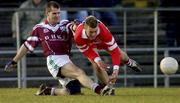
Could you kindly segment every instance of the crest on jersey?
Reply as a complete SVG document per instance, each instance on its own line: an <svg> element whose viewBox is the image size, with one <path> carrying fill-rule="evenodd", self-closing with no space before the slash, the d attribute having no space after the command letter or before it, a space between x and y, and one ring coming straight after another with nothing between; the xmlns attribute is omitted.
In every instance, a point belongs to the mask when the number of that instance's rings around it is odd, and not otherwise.
<svg viewBox="0 0 180 103"><path fill-rule="evenodd" d="M46 33L50 31L46 28L44 28L43 31L45 33Z"/></svg>
<svg viewBox="0 0 180 103"><path fill-rule="evenodd" d="M60 26L60 30L63 32L67 31L66 30L66 27L64 26Z"/></svg>

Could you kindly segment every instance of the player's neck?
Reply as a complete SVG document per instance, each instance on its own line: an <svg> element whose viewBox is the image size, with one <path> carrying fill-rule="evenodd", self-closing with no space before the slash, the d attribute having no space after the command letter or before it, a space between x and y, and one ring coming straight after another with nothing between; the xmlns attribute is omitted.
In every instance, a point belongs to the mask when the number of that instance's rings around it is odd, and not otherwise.
<svg viewBox="0 0 180 103"><path fill-rule="evenodd" d="M55 26L59 23L55 22L57 23L53 22L47 18L47 21L50 26Z"/></svg>

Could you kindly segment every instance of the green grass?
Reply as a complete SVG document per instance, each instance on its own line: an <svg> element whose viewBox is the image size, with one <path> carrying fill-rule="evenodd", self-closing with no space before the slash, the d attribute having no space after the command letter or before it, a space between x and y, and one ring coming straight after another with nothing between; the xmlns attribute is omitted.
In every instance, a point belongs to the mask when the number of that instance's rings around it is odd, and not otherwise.
<svg viewBox="0 0 180 103"><path fill-rule="evenodd" d="M0 103L180 103L180 88L159 88L155 89L153 88L120 88L116 89L116 96L99 96L93 93L92 91L85 89L82 90L85 95L67 96L35 96L34 94L37 90L37 88L23 89L5 88L1 88L0 91Z"/></svg>

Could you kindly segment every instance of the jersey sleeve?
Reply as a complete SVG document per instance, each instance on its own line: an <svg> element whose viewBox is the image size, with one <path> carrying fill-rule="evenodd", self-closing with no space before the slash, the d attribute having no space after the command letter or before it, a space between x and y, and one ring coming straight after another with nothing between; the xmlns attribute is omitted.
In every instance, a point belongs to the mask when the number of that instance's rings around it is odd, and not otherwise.
<svg viewBox="0 0 180 103"><path fill-rule="evenodd" d="M68 20L61 20L60 22L61 26L65 26L66 28L67 35L68 34L71 36L73 36L72 25L74 24Z"/></svg>
<svg viewBox="0 0 180 103"><path fill-rule="evenodd" d="M37 46L39 42L38 31L38 29L39 31L38 26L35 26L32 31L30 36L28 37L24 43L25 47L31 52L33 52L35 47L37 47Z"/></svg>
<svg viewBox="0 0 180 103"><path fill-rule="evenodd" d="M119 48L114 38L106 26L102 23L101 22L99 26L100 28L102 33L100 35L101 40L106 44L108 48L107 48L111 55L112 59L113 66L114 65L120 65L121 53Z"/></svg>
<svg viewBox="0 0 180 103"><path fill-rule="evenodd" d="M96 62L100 60L100 57L98 53L93 50L94 49L90 47L86 44L82 45L76 44L76 45L80 52L82 52L86 57L92 61L95 61Z"/></svg>
<svg viewBox="0 0 180 103"><path fill-rule="evenodd" d="M81 52L89 59L92 61L95 61L96 62L100 60L100 57L98 53L93 50L94 49L87 44L89 43L86 43L86 40L83 40L80 35L79 33L81 33L76 31L76 35L74 39L76 44L76 46L79 50Z"/></svg>

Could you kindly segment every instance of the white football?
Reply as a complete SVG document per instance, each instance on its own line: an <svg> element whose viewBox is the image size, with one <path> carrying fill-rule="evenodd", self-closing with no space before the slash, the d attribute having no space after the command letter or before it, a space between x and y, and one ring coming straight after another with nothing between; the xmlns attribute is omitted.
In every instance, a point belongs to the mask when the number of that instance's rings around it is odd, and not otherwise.
<svg viewBox="0 0 180 103"><path fill-rule="evenodd" d="M162 59L160 63L160 68L163 73L168 75L176 73L178 69L178 64L177 60L171 57L166 57Z"/></svg>

